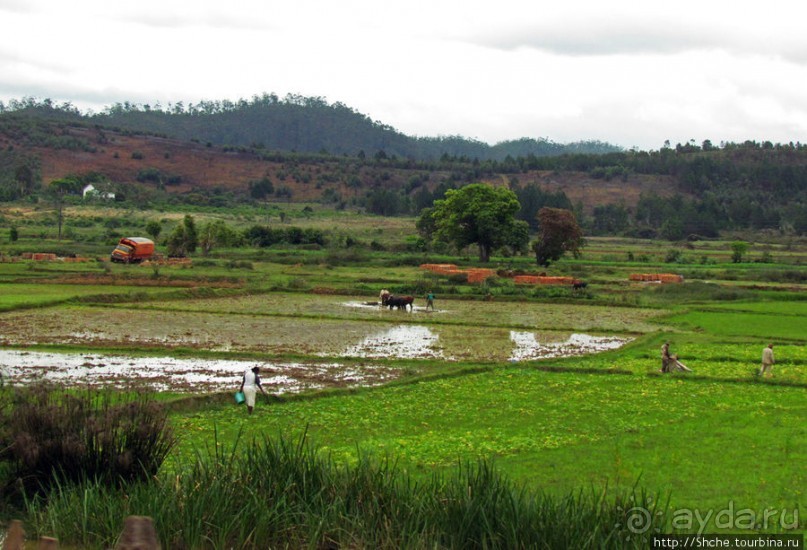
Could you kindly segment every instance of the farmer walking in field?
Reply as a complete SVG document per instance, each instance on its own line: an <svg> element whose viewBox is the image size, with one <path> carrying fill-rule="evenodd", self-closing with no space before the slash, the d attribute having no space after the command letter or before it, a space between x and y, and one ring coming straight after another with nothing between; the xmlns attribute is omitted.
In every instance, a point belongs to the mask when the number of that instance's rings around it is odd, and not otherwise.
<svg viewBox="0 0 807 550"><path fill-rule="evenodd" d="M255 366L245 371L239 391L243 392L247 404L248 414L252 414L255 404L257 392L259 390L265 395L267 395L261 384L259 376L259 367Z"/></svg>
<svg viewBox="0 0 807 550"><path fill-rule="evenodd" d="M772 377L772 367L775 362L773 350L774 345L775 344L771 343L763 349L762 356L762 364L758 376L762 376L766 373L770 373Z"/></svg>
<svg viewBox="0 0 807 550"><path fill-rule="evenodd" d="M435 296L433 292L429 291L426 296L426 310L428 310L430 306L433 312L434 310L434 302Z"/></svg>

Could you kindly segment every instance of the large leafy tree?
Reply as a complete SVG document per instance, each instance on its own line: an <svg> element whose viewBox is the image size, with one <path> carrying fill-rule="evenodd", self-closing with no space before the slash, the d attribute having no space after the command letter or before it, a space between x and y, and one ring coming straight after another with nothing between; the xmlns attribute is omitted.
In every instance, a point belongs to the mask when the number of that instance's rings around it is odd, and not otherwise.
<svg viewBox="0 0 807 550"><path fill-rule="evenodd" d="M580 250L585 243L582 231L578 224L574 214L571 210L544 207L537 214L540 227L540 231L537 238L533 243L533 250L536 256L536 260L539 265L548 266L562 257L566 252L570 252L577 258L580 254Z"/></svg>
<svg viewBox="0 0 807 550"><path fill-rule="evenodd" d="M438 239L452 243L460 249L475 243L479 249L479 256L481 263L489 261L492 251L499 247L510 246L516 249L523 249L528 241L527 222L516 220L515 216L521 207L517 198L511 190L501 187L494 187L484 184L472 184L461 188L447 191L444 199L435 201L433 208L424 211L418 223L419 229Z"/></svg>
<svg viewBox="0 0 807 550"><path fill-rule="evenodd" d="M184 257L191 253L195 252L198 245L198 235L194 218L190 215L185 215L183 222L175 227L167 242L169 256Z"/></svg>

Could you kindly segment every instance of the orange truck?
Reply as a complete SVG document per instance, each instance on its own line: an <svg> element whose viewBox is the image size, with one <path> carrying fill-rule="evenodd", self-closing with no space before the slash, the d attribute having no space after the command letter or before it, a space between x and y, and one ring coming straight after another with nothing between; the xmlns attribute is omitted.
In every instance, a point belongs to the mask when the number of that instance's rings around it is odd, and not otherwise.
<svg viewBox="0 0 807 550"><path fill-rule="evenodd" d="M111 254L111 261L121 263L137 263L150 258L154 255L154 243L150 239L139 237L125 237L120 240L118 244Z"/></svg>

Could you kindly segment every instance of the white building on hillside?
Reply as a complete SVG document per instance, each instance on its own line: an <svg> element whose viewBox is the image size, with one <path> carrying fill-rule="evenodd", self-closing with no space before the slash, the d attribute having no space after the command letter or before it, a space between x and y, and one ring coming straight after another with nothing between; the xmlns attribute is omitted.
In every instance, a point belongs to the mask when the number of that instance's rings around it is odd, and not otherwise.
<svg viewBox="0 0 807 550"><path fill-rule="evenodd" d="M84 199L93 198L98 198L111 200L115 200L115 194L110 192L102 192L95 188L92 184L88 184L83 188L82 195Z"/></svg>

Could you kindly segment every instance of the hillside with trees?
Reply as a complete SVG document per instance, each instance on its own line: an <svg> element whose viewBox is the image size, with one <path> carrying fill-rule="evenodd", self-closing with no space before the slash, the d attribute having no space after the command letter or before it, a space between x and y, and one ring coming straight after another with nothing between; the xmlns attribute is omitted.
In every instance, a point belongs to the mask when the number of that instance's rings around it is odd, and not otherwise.
<svg viewBox="0 0 807 550"><path fill-rule="evenodd" d="M388 125L374 120L341 103L328 103L324 98L289 95L281 99L276 94L264 94L247 100L231 101L202 101L196 104L175 103L167 106L129 103L117 103L96 114L84 114L69 104L56 105L50 100L39 101L29 98L12 102L7 106L0 104L0 110L39 119L89 124L146 134L170 137L186 141L192 140L228 147L304 153L328 153L336 155L372 155L382 151L385 155L420 160L434 160L444 156L486 160L502 160L508 157L558 155L568 153L600 153L618 151L619 147L596 141L559 144L547 140L523 138L493 145L459 136L415 138L404 135Z"/></svg>
<svg viewBox="0 0 807 550"><path fill-rule="evenodd" d="M725 231L765 231L796 235L807 235L807 146L798 143L778 144L766 142L679 144L654 151L621 151L599 143L607 152L591 152L584 143L563 146L540 140L520 140L492 146L459 138L409 138L340 104L330 105L318 98L277 98L270 95L234 104L224 102L166 109L119 104L100 114L83 114L70 106L26 100L5 106L0 116L0 201L44 201L51 181L67 180L74 191L90 184L124 204L165 203L215 207L240 203L319 202L338 208L360 208L380 216L416 216L445 197L447 191L480 182L511 189L521 205L516 217L538 231L537 213L544 207L573 210L586 235L626 235L672 239L711 238ZM287 129L281 133L298 146L293 148L272 133L262 134L266 127ZM73 191L64 200L85 200ZM326 141L339 134L344 140Z"/></svg>

